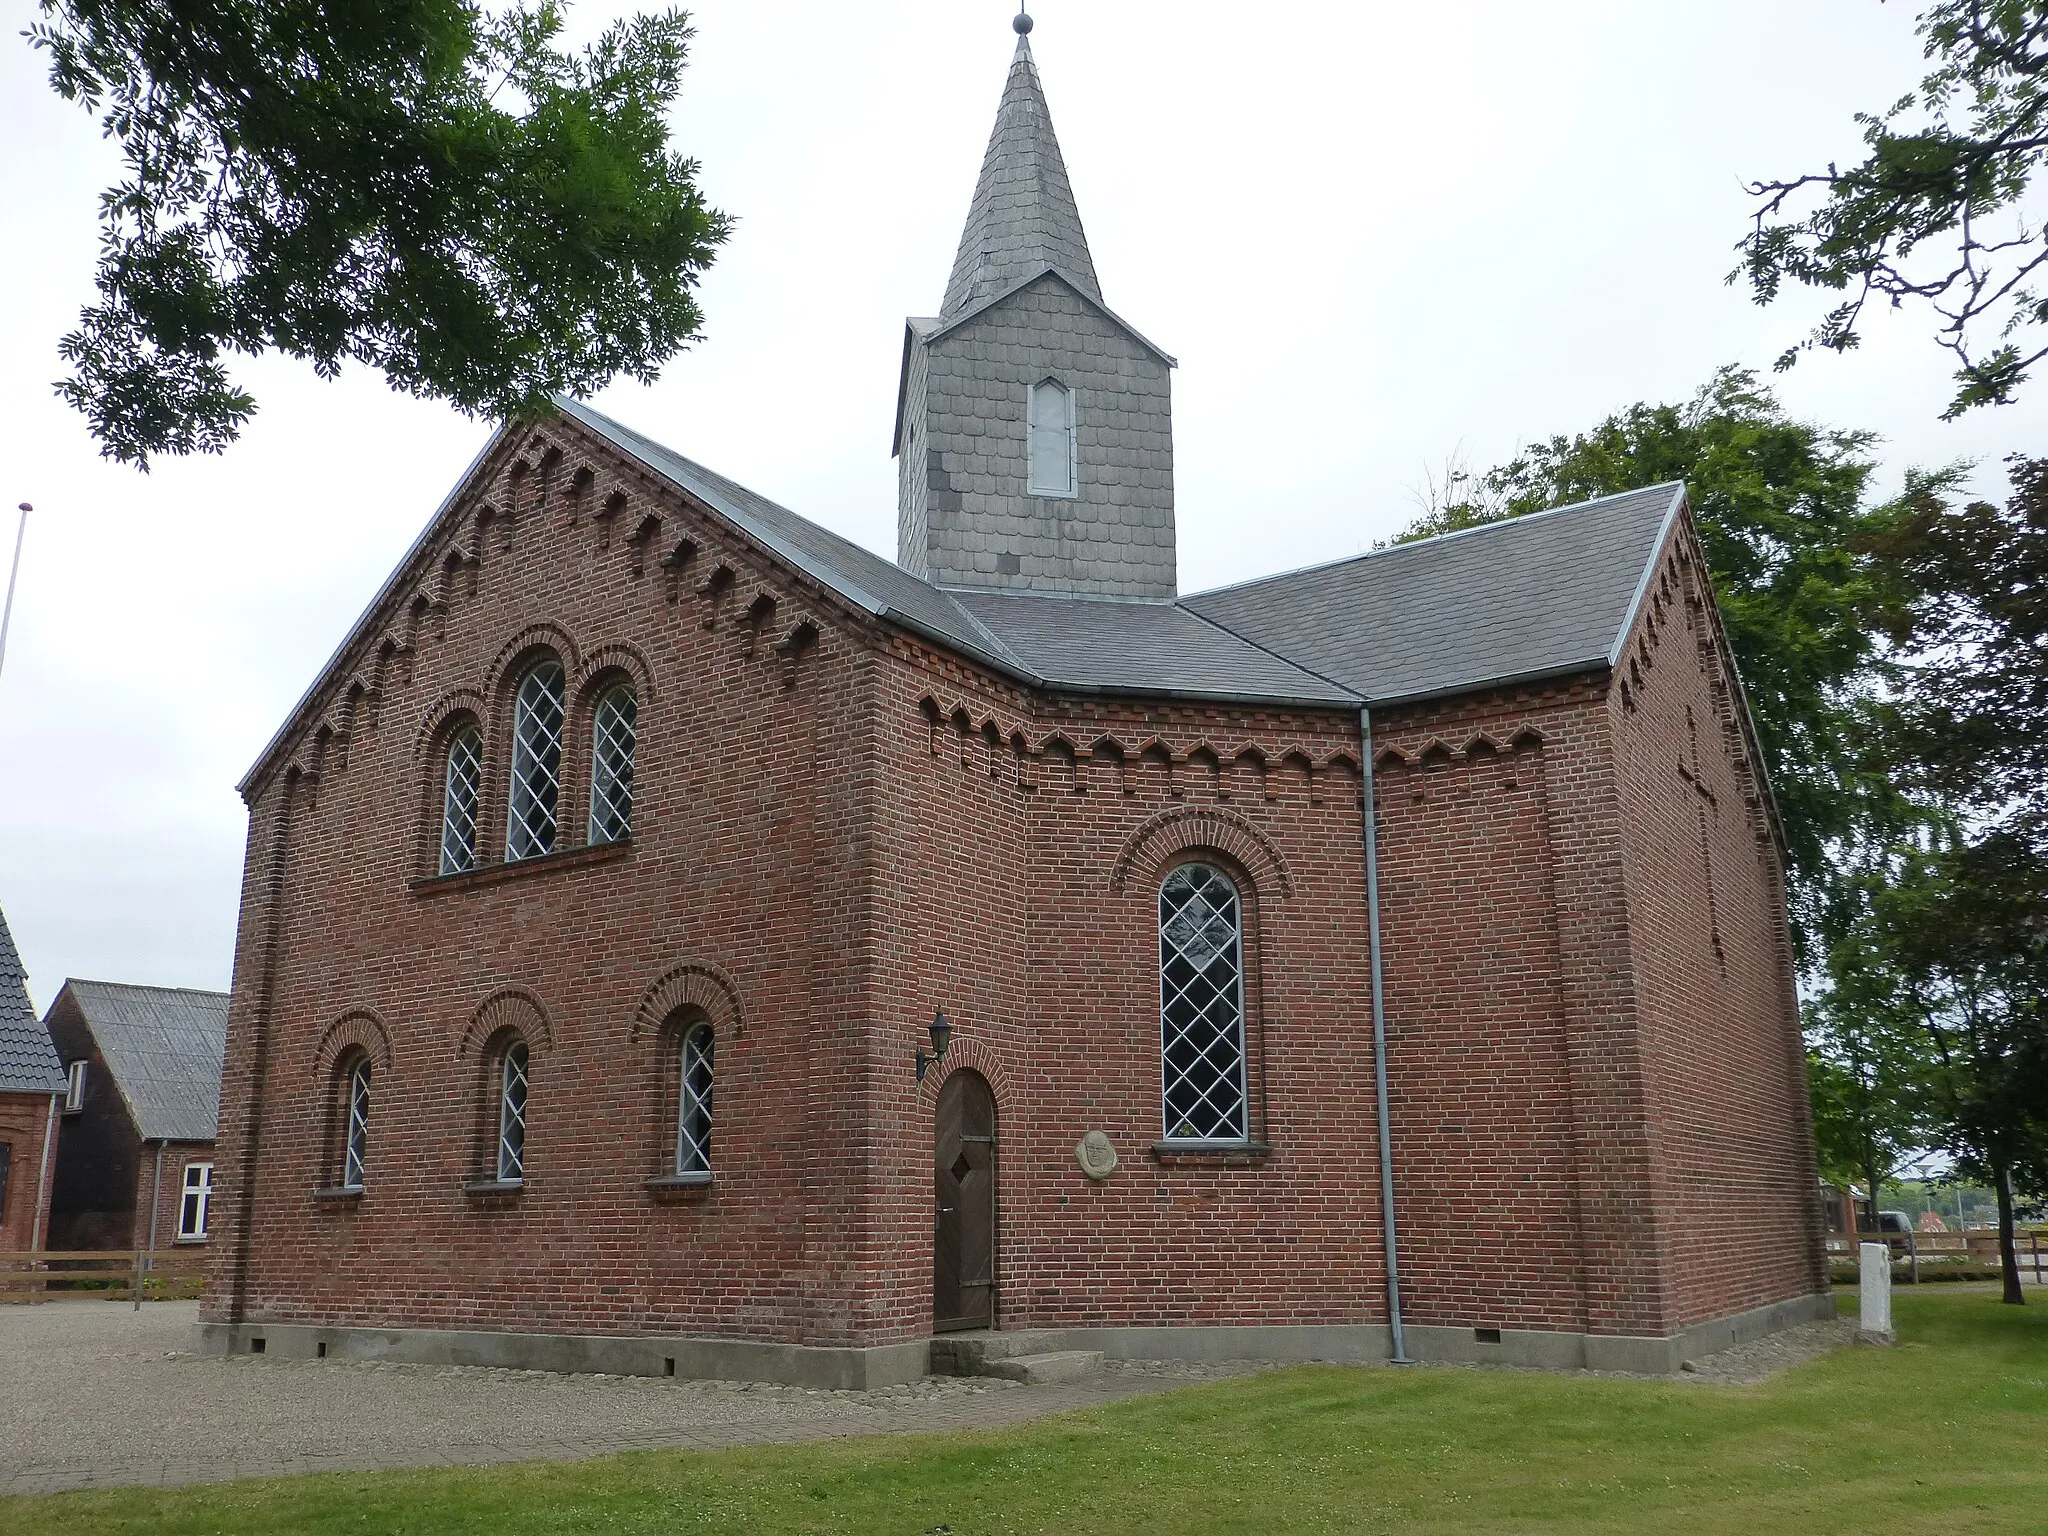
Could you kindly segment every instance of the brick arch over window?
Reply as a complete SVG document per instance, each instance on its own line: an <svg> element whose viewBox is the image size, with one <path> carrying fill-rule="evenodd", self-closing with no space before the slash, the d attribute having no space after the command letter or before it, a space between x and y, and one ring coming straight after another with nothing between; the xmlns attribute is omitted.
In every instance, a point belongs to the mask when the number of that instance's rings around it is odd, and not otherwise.
<svg viewBox="0 0 2048 1536"><path fill-rule="evenodd" d="M650 702L655 696L652 671L643 653L629 643L617 642L599 647L570 670L572 696L584 701L596 690L619 680L630 680L641 703Z"/></svg>
<svg viewBox="0 0 2048 1536"><path fill-rule="evenodd" d="M1157 882L1174 856L1187 850L1215 850L1240 864L1257 889L1287 898L1293 894L1292 874L1284 857L1266 835L1245 818L1220 806L1175 807L1154 814L1128 837L1111 870L1111 889L1122 891L1134 878L1146 886Z"/></svg>
<svg viewBox="0 0 2048 1536"><path fill-rule="evenodd" d="M965 1069L977 1072L988 1082L996 1103L997 1117L1000 1127L1012 1097L1008 1072L1002 1060L988 1043L977 1036L961 1033L956 1029L944 1059L935 1070L928 1072L919 1092L934 1105L945 1082L955 1071Z"/></svg>
<svg viewBox="0 0 2048 1536"><path fill-rule="evenodd" d="M510 986L494 991L474 1011L458 1044L457 1055L464 1058L479 1056L489 1041L509 1030L515 1030L527 1044L530 1052L545 1052L552 1047L552 1031L548 1014L538 998L525 988Z"/></svg>
<svg viewBox="0 0 2048 1536"><path fill-rule="evenodd" d="M636 1042L661 1030L678 1009L696 1009L712 1023L717 1039L743 1035L744 1019L738 989L728 974L712 964L692 961L677 965L655 980L647 989L635 1013L631 1036Z"/></svg>
<svg viewBox="0 0 2048 1536"><path fill-rule="evenodd" d="M560 661L566 676L577 676L582 666L582 651L565 629L549 620L525 627L508 639L499 650L486 673L483 690L485 697L496 700L515 684L536 652L549 651Z"/></svg>
<svg viewBox="0 0 2048 1536"><path fill-rule="evenodd" d="M381 1073L391 1071L393 1057L388 1032L380 1017L370 1008L356 1008L342 1015L323 1032L311 1059L315 1079L324 1085L345 1056L359 1050L370 1059L374 1071Z"/></svg>
<svg viewBox="0 0 2048 1536"><path fill-rule="evenodd" d="M456 720L466 718L481 723L487 714L485 696L473 689L459 687L444 694L421 716L412 749L412 759L416 766L431 766L445 743L445 734Z"/></svg>

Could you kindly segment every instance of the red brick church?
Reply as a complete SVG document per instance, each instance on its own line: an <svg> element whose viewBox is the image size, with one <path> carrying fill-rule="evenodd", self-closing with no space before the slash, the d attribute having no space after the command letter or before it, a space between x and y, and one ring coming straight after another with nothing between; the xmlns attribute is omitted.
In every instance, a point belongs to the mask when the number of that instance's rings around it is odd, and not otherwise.
<svg viewBox="0 0 2048 1536"><path fill-rule="evenodd" d="M1828 1309L1776 815L1682 486L1665 485L1189 597L1177 592L1169 356L1106 306L1031 58L1021 38L940 312L907 323L899 379L900 544L893 564L579 404L495 434L242 784L251 819L224 1083L203 1340L211 1348L872 1385L914 1377L961 1344L1132 1355L1466 1359L1649 1370Z"/></svg>

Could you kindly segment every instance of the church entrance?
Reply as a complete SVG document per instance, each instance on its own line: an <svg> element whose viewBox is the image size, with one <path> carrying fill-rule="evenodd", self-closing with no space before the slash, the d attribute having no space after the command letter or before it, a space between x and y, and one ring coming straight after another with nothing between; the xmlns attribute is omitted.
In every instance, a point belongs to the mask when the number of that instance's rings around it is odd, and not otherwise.
<svg viewBox="0 0 2048 1536"><path fill-rule="evenodd" d="M940 1331L993 1327L995 1296L996 1179L995 1102L987 1080L969 1069L952 1072L940 1090L936 1119L935 1152L934 1328Z"/></svg>

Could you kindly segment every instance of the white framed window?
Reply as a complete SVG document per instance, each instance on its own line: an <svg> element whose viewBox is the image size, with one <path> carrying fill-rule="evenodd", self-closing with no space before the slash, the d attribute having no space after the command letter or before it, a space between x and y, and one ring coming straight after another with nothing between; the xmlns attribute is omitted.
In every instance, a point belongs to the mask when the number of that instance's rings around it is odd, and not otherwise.
<svg viewBox="0 0 2048 1536"><path fill-rule="evenodd" d="M1164 1136L1169 1141L1242 1141L1248 1138L1243 1002L1241 903L1235 883L1218 868L1192 862L1173 869L1161 886L1159 908Z"/></svg>
<svg viewBox="0 0 2048 1536"><path fill-rule="evenodd" d="M556 843L565 679L562 667L552 659L533 666L523 678L516 693L510 802L508 817L506 857L510 862L551 853Z"/></svg>
<svg viewBox="0 0 2048 1536"><path fill-rule="evenodd" d="M524 1041L514 1041L506 1049L501 1061L496 1171L497 1180L504 1183L523 1183L530 1054Z"/></svg>
<svg viewBox="0 0 2048 1536"><path fill-rule="evenodd" d="M458 873L472 869L477 861L477 827L479 812L482 740L480 731L474 725L462 728L451 738L447 753L444 784L444 806L439 863L440 874Z"/></svg>
<svg viewBox="0 0 2048 1536"><path fill-rule="evenodd" d="M89 1060L82 1058L69 1063L66 1069L66 1088L63 1107L65 1113L76 1113L83 1109L86 1095Z"/></svg>
<svg viewBox="0 0 2048 1536"><path fill-rule="evenodd" d="M1028 408L1028 448L1027 491L1035 496L1072 497L1076 493L1077 471L1074 397L1072 391L1056 379L1047 379L1031 387Z"/></svg>
<svg viewBox="0 0 2048 1536"><path fill-rule="evenodd" d="M189 1163L184 1168L182 1194L177 1234L179 1241L196 1241L206 1239L209 1221L213 1163Z"/></svg>
<svg viewBox="0 0 2048 1536"><path fill-rule="evenodd" d="M679 1054L680 1104L674 1168L676 1175L710 1175L714 1049L713 1031L709 1023L699 1023L686 1030Z"/></svg>
<svg viewBox="0 0 2048 1536"><path fill-rule="evenodd" d="M346 1119L341 1188L359 1190L364 1187L367 1152L368 1122L370 1110L371 1064L366 1056L357 1059L347 1076Z"/></svg>
<svg viewBox="0 0 2048 1536"><path fill-rule="evenodd" d="M637 698L631 687L623 684L604 693L594 713L590 822L588 839L591 844L615 842L630 836L631 829L637 714Z"/></svg>

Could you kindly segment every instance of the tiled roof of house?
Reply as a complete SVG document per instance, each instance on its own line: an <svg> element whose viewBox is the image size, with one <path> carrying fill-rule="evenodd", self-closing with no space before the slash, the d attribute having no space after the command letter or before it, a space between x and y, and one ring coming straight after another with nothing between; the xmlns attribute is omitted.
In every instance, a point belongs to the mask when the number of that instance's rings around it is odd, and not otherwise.
<svg viewBox="0 0 2048 1536"><path fill-rule="evenodd" d="M62 1062L49 1034L37 1016L25 988L25 972L4 917L0 913L0 1092L50 1093L63 1091L65 1082Z"/></svg>
<svg viewBox="0 0 2048 1536"><path fill-rule="evenodd" d="M143 1140L203 1141L215 1138L230 995L216 992L68 979L63 989L73 997Z"/></svg>

